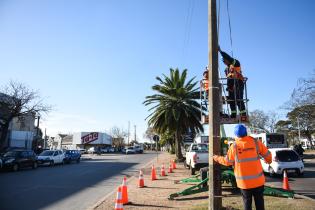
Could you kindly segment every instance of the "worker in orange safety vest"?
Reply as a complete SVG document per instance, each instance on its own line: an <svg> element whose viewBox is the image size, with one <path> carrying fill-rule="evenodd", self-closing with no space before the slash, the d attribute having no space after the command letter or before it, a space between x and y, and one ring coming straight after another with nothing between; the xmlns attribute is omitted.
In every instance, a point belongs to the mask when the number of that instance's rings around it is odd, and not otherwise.
<svg viewBox="0 0 315 210"><path fill-rule="evenodd" d="M214 155L213 160L223 165L229 166L234 165L234 172L237 184L241 191L242 196L245 210L252 210L252 196L254 197L256 209L259 210L264 210L264 200L263 196L265 179L261 163L259 158L264 158L265 162L269 164L271 163L272 159L271 153L263 143L247 135L247 131L245 126L241 124L235 125L234 133L237 139L229 149L226 156L220 156Z"/></svg>
<svg viewBox="0 0 315 210"><path fill-rule="evenodd" d="M246 112L245 105L243 97L244 93L244 78L242 74L240 62L237 59L233 58L225 52L222 51L219 46L219 51L222 57L223 62L226 66L225 72L227 79L227 84L228 98L231 111L231 118L235 118L237 114L236 107L237 106L239 110L241 116L247 116Z"/></svg>
<svg viewBox="0 0 315 210"><path fill-rule="evenodd" d="M208 95L209 87L209 72L207 66L203 74L202 85L203 83L203 88L207 93Z"/></svg>

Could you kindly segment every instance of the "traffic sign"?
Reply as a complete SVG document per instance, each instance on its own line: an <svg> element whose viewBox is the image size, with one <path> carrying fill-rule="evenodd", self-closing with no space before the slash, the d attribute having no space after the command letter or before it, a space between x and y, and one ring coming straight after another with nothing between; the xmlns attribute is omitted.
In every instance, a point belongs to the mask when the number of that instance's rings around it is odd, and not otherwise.
<svg viewBox="0 0 315 210"><path fill-rule="evenodd" d="M154 135L153 138L154 141L156 142L160 141L158 140L160 139L158 135Z"/></svg>

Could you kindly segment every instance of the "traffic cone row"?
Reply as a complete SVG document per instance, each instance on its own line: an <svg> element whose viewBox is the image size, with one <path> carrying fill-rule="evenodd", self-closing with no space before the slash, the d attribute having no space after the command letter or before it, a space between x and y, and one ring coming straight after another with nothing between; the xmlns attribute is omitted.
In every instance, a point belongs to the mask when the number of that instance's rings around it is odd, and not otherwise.
<svg viewBox="0 0 315 210"><path fill-rule="evenodd" d="M129 203L128 198L128 191L126 181L126 177L124 177L123 180L122 185L118 187L117 194L115 202L115 210L123 210L123 205ZM145 187L144 183L143 172L144 171L140 170L139 178L139 182L138 184L139 188L141 188ZM156 171L154 165L152 165L151 174L151 180L153 181L157 179L156 176ZM172 170L176 168L176 166L175 161L171 161L171 163L169 166L169 173L172 173ZM161 168L161 176L166 176L164 164L163 164Z"/></svg>
<svg viewBox="0 0 315 210"><path fill-rule="evenodd" d="M173 171L172 165L171 163L169 166L168 174L169 173L173 173L173 172L172 169Z"/></svg>
<svg viewBox="0 0 315 210"><path fill-rule="evenodd" d="M139 181L139 185L138 183L139 188L143 188L144 186L144 181L143 174L142 170L140 170Z"/></svg>
<svg viewBox="0 0 315 210"><path fill-rule="evenodd" d="M176 164L175 160L172 160L172 168L175 169L176 169Z"/></svg>
<svg viewBox="0 0 315 210"><path fill-rule="evenodd" d="M161 176L166 176L164 165L164 163L161 168Z"/></svg>
<svg viewBox="0 0 315 210"><path fill-rule="evenodd" d="M124 177L123 180L122 187L121 185L122 189L122 202L123 204L127 204L128 202L128 192L126 182L126 177Z"/></svg>
<svg viewBox="0 0 315 210"><path fill-rule="evenodd" d="M152 165L151 172L151 180L153 181L157 179L156 176L156 171L154 165Z"/></svg>
<svg viewBox="0 0 315 210"><path fill-rule="evenodd" d="M115 204L115 210L123 210L122 194L122 190L120 186L118 188Z"/></svg>
<svg viewBox="0 0 315 210"><path fill-rule="evenodd" d="M290 190L288 179L287 173L285 169L284 171L283 176L283 189L288 190Z"/></svg>

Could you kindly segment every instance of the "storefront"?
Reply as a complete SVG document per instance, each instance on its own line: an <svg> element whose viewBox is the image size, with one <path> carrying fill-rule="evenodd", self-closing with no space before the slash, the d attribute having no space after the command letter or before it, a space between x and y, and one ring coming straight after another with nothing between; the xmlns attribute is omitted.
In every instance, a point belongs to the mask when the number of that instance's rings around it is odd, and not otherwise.
<svg viewBox="0 0 315 210"><path fill-rule="evenodd" d="M77 133L74 133L73 136L73 144L77 146L75 147L78 149L84 149L88 150L92 147L94 147L96 151L98 148L102 148L107 147L112 145L112 137L109 135L105 133L97 132L81 132Z"/></svg>

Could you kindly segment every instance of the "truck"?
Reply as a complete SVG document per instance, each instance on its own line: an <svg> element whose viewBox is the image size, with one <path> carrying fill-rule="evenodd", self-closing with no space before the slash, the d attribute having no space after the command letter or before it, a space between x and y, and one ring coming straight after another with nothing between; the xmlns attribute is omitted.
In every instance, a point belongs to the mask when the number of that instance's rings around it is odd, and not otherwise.
<svg viewBox="0 0 315 210"><path fill-rule="evenodd" d="M264 133L266 132L257 134L255 133L249 135L256 139L260 141L268 148L286 148L288 147L287 142L284 135L279 133Z"/></svg>
<svg viewBox="0 0 315 210"><path fill-rule="evenodd" d="M202 143L192 143L189 148L185 155L186 157L184 164L186 168L190 169L191 175L194 175L196 170L199 170L200 168L207 167L209 163L208 150L208 144Z"/></svg>

